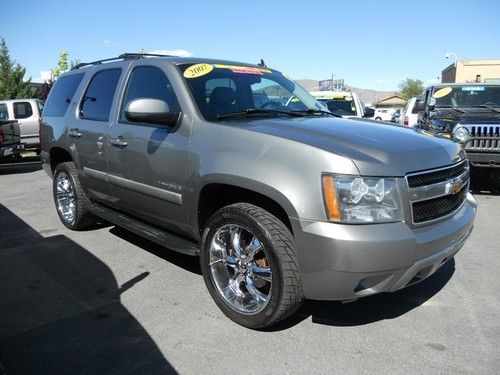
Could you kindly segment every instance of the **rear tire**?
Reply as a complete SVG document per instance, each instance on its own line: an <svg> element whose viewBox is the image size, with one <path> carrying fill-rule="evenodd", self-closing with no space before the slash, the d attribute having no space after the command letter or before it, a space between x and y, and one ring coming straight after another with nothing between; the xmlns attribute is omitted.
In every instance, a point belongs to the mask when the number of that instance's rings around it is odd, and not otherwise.
<svg viewBox="0 0 500 375"><path fill-rule="evenodd" d="M277 218L262 208L246 203L237 203L220 209L209 220L204 230L200 258L201 268L207 288L216 303L225 315L235 322L246 327L256 329L268 327L293 314L300 306L304 299L293 238L288 228Z"/></svg>
<svg viewBox="0 0 500 375"><path fill-rule="evenodd" d="M74 230L82 230L97 224L97 219L88 209L90 202L85 194L79 181L76 168L73 162L65 162L57 165L54 172L53 185L53 194L56 210L62 223L68 228Z"/></svg>

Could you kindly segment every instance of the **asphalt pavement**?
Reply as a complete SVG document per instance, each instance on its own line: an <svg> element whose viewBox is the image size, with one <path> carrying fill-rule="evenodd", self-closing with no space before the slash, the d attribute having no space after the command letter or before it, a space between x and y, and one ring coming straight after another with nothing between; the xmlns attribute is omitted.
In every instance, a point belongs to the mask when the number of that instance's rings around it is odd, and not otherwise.
<svg viewBox="0 0 500 375"><path fill-rule="evenodd" d="M437 273L423 282L398 292L369 297L349 304L309 301L291 318L266 331L254 331L236 325L221 313L205 289L197 258L174 253L115 226L102 226L94 230L79 232L68 231L59 221L52 199L51 181L38 164L0 169L0 374L37 373L100 373L263 374L374 374L420 374L437 373L460 374L499 374L500 367L500 196L485 192L475 194L479 207L474 231L460 252Z"/></svg>

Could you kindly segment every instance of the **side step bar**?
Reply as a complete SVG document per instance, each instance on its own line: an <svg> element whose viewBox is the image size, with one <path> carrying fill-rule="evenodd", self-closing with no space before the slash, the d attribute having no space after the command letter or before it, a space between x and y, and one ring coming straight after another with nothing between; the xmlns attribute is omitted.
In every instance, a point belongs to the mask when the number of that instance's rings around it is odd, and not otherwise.
<svg viewBox="0 0 500 375"><path fill-rule="evenodd" d="M151 241L163 246L174 251L188 255L199 255L199 245L196 243L139 221L126 215L96 203L91 203L89 210L94 214L120 227L122 227Z"/></svg>

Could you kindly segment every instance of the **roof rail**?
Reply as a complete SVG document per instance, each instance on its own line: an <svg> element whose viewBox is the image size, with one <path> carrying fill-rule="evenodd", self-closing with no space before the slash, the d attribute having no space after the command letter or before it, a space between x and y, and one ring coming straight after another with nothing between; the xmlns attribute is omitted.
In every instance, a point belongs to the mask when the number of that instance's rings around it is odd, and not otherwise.
<svg viewBox="0 0 500 375"><path fill-rule="evenodd" d="M97 65L101 64L105 62L109 62L117 60L127 60L140 59L146 57L173 57L173 55L156 54L146 53L123 53L117 57L99 60L91 62L85 63L80 63L71 68L71 70L74 70L79 69L85 66L93 65Z"/></svg>

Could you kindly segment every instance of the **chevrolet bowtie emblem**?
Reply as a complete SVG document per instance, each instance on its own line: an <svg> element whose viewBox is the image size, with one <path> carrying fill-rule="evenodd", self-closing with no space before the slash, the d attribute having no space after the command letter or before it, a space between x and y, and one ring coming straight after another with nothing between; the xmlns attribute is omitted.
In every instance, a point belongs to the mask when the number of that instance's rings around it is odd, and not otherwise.
<svg viewBox="0 0 500 375"><path fill-rule="evenodd" d="M457 178L451 182L451 192L453 195L458 193L462 188L464 185L464 183L461 178Z"/></svg>

